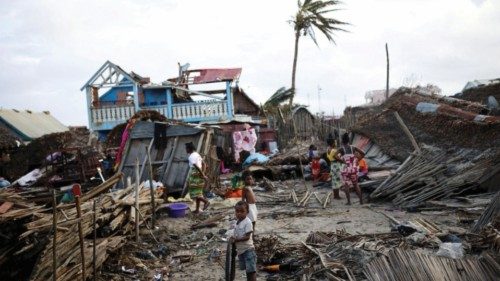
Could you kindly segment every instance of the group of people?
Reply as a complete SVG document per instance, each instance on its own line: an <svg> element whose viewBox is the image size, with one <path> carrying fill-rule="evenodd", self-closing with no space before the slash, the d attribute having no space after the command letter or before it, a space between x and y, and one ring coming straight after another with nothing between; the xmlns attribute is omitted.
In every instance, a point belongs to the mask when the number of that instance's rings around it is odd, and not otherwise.
<svg viewBox="0 0 500 281"><path fill-rule="evenodd" d="M359 198L362 205L363 203L362 193L358 183L360 179L367 179L368 167L364 158L365 154L362 150L350 144L350 139L348 133L344 133L341 139L341 144L338 148L332 138L327 141L328 147L326 154L326 159L320 159L319 155L312 144L310 148L309 156L312 157L311 164L312 175L314 180L325 182L330 181L333 191L333 199L340 199L340 188L345 192L348 206L351 204L350 192L352 188ZM326 160L329 162L329 167L328 165Z"/></svg>
<svg viewBox="0 0 500 281"><path fill-rule="evenodd" d="M368 171L368 167L364 158L365 154L362 150L350 144L350 140L349 136L346 132L341 139L341 144L338 148L333 140L328 140L328 149L326 153L326 157L329 162L329 169L320 161L317 152L314 152L315 147L311 147L310 152L312 176L317 180L330 180L333 190L333 195L334 199L340 199L340 189L342 188L346 195L347 205L351 204L350 192L352 188L359 198L360 204L364 204L361 190L358 183L359 179L367 176ZM247 172L243 172L242 177L244 185L241 195L241 201L237 202L234 208L237 221L234 230L234 234L230 238L230 243L234 243L237 253L240 265L240 269L245 270L247 275L247 280L256 280L256 257L253 240L257 218L257 213L256 200L252 188L255 182L251 174ZM202 157L196 152L193 143L186 143L186 151L189 156L189 166L191 167L188 180L190 197L196 201L196 213L200 211L201 203L203 203L203 209L209 208L210 203L204 196L204 192L207 188L209 183Z"/></svg>

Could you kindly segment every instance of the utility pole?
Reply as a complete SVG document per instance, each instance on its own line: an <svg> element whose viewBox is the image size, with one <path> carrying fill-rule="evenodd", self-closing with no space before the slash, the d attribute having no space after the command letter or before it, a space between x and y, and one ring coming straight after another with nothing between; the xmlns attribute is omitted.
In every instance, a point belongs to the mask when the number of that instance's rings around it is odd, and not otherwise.
<svg viewBox="0 0 500 281"><path fill-rule="evenodd" d="M385 44L386 54L387 65L386 82L386 90L385 97L387 101L389 97L389 58L388 45L387 43Z"/></svg>
<svg viewBox="0 0 500 281"><path fill-rule="evenodd" d="M319 84L318 87L318 114L322 113L321 112L321 108L320 95L322 89L321 88Z"/></svg>

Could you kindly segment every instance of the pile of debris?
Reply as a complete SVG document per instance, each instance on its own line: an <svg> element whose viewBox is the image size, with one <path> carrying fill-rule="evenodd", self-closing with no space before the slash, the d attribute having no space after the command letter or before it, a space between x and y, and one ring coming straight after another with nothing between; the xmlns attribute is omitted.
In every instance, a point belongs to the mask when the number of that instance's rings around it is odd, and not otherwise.
<svg viewBox="0 0 500 281"><path fill-rule="evenodd" d="M500 171L500 119L496 117L480 115L486 108L481 104L445 97L427 94L424 88L401 88L383 104L356 116L357 121L352 128L353 132L368 138L379 146L391 157L404 162L391 176L381 183L371 195L371 199L388 199L399 205L408 206L417 206L428 200L446 198L496 188L493 183Z"/></svg>
<svg viewBox="0 0 500 281"><path fill-rule="evenodd" d="M500 79L496 79L491 81L492 83L467 89L460 93L454 96L454 97L465 100L480 103L488 103L488 99L491 95L497 102L500 102ZM490 114L495 115L500 115L500 108L495 108L497 109L492 111L490 107Z"/></svg>
<svg viewBox="0 0 500 281"><path fill-rule="evenodd" d="M45 167L54 163L62 164L63 161L65 166L71 162L78 166L76 169L80 170L80 166L84 163L98 165L97 160L99 156L96 148L89 145L90 132L86 128L80 127L72 127L69 131L49 134L33 140L28 144L12 150L9 161L4 166L4 177L14 180L18 179L29 172L37 168ZM46 185L48 180L54 175L63 176L65 175L58 175L59 171L55 170L46 174L42 185ZM89 171L92 177L95 175L95 166L93 171ZM68 174L72 171L66 171Z"/></svg>
<svg viewBox="0 0 500 281"><path fill-rule="evenodd" d="M0 128L0 151L9 149L14 148L21 144L22 142L20 139L12 135L5 129L1 127Z"/></svg>
<svg viewBox="0 0 500 281"><path fill-rule="evenodd" d="M93 267L99 268L109 255L124 245L127 236L135 229L138 236L138 226L144 224L152 212L151 203L151 195L158 204L164 201L160 199L161 194L153 193L142 185L130 185L123 189L107 193L108 190L122 178L122 174L117 174L79 198L76 203L68 204L57 204L56 209L39 205L34 205L12 190L2 190L0 194L0 219L1 229L8 229L7 243L1 245L3 254L0 259L2 267L11 265L15 270L9 272L2 271L1 279L6 280L14 279L19 280L30 276L30 280L51 280L55 267L58 280L73 280L92 275ZM139 210L133 207L137 199ZM136 189L139 193L136 197Z"/></svg>

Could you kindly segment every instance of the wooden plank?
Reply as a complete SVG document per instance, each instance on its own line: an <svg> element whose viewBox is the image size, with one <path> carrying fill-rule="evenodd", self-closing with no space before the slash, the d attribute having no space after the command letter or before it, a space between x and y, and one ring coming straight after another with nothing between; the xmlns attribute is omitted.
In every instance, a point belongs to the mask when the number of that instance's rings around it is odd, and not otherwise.
<svg viewBox="0 0 500 281"><path fill-rule="evenodd" d="M169 159L167 161L168 164L167 165L164 172L163 173L161 178L161 182L164 182L165 177L169 172L172 165L173 160L175 152L176 151L179 139L179 136L176 136L174 140L174 143L170 153ZM167 155L163 156L166 157Z"/></svg>
<svg viewBox="0 0 500 281"><path fill-rule="evenodd" d="M14 203L10 202L6 201L8 202L4 202L0 207L0 214L4 214L5 213L11 208L12 208L13 205L14 207Z"/></svg>

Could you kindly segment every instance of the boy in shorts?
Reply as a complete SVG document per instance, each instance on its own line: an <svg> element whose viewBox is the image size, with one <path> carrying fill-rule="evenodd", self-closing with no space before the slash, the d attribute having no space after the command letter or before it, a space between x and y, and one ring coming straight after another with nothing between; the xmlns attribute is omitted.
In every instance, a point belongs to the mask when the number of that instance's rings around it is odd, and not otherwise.
<svg viewBox="0 0 500 281"><path fill-rule="evenodd" d="M252 236L253 228L251 220L246 216L248 216L249 208L248 203L243 201L239 201L235 206L235 213L237 220L236 226L234 230L234 236L230 238L230 243L234 243L236 247L240 268L242 270L246 270L247 281L256 281L256 261L257 259L253 242Z"/></svg>

